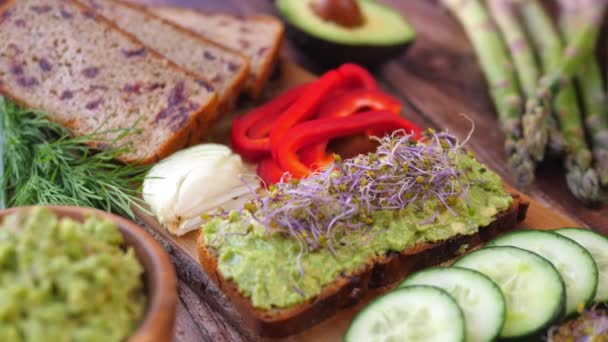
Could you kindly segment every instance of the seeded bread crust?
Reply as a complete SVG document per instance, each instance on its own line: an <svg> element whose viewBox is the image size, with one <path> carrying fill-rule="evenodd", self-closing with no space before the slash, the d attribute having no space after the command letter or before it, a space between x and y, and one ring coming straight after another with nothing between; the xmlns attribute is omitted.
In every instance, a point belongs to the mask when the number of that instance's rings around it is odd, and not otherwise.
<svg viewBox="0 0 608 342"><path fill-rule="evenodd" d="M208 82L182 69L96 13L78 0L9 0L0 5L0 93L27 107L45 112L50 119L66 127L76 136L92 134L101 129L107 131L136 127L141 131L136 136L121 140L115 144L129 144L132 150L118 157L123 162L152 163L180 149L202 135L217 114L218 97ZM110 140L116 138L116 134L109 134L91 145L103 149L111 146Z"/></svg>
<svg viewBox="0 0 608 342"><path fill-rule="evenodd" d="M323 288L320 295L310 300L292 307L269 310L261 310L254 307L249 298L243 295L236 284L223 278L219 272L216 255L212 249L207 249L200 237L198 243L199 259L205 271L231 302L250 332L258 336L278 338L295 334L313 326L333 315L341 308L356 304L370 288L376 288L393 284L419 269L440 264L454 257L463 246L472 248L516 227L517 223L524 220L529 203L514 193L512 203L508 209L496 215L495 220L489 225L480 229L477 234L469 236L456 236L444 242L420 244L401 253L391 252L370 261L360 269Z"/></svg>
<svg viewBox="0 0 608 342"><path fill-rule="evenodd" d="M276 64L284 34L284 27L280 20L268 15L239 16L223 13L213 13L192 9L158 6L148 8L157 15L195 32L209 39L243 53L251 59L250 74L246 86L250 97L255 98L259 97Z"/></svg>
<svg viewBox="0 0 608 342"><path fill-rule="evenodd" d="M219 108L220 114L225 114L233 109L240 93L244 89L250 69L249 58L237 52L194 33L148 11L144 6L117 0L82 0L89 6L124 30L132 34L141 41L181 67L209 81L218 93L220 100Z"/></svg>

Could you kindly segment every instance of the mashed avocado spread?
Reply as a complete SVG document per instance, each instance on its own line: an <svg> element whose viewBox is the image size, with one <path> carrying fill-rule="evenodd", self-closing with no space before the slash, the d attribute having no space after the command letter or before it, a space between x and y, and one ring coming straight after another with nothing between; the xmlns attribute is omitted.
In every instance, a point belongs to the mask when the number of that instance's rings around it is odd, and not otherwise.
<svg viewBox="0 0 608 342"><path fill-rule="evenodd" d="M475 234L479 228L492 222L496 214L508 208L513 198L503 189L501 178L478 162L470 154L451 151L445 154L452 158L455 178L441 186L452 186L456 184L467 184L466 194L459 197L449 198L449 210L445 208L440 198L430 196L423 201L415 202L399 210L377 210L372 212L369 228L363 229L350 229L345 233L336 226L332 253L329 248L319 248L303 252L302 241L289 234L272 232L257 219L251 219L252 214L247 210L231 212L226 218L214 218L202 227L201 242L216 252L218 256L218 270L223 277L235 283L244 295L249 296L255 308L266 309L288 307L302 302L319 294L324 286L362 267L373 257L390 251L401 252L421 242L434 242L448 239L458 234L463 235Z"/></svg>
<svg viewBox="0 0 608 342"><path fill-rule="evenodd" d="M23 210L6 218L0 228L0 341L124 341L134 331L144 312L145 300L141 276L143 269L131 248L125 251L120 247L123 242L121 233L112 222L89 217L83 223L68 219L58 219L49 209L37 208L30 211Z"/></svg>

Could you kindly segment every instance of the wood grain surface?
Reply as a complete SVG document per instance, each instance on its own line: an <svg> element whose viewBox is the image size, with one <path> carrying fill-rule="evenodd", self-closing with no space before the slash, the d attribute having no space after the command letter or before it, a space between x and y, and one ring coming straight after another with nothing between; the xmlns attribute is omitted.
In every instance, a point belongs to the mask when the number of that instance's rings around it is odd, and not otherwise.
<svg viewBox="0 0 608 342"><path fill-rule="evenodd" d="M458 24L434 0L381 0L397 9L413 24L418 32L418 38L411 48L400 57L375 69L374 73L384 88L407 104L403 115L424 127L446 128L461 137L466 136L470 128L470 123L458 114L463 113L475 120L475 131L469 146L481 160L512 184L513 178L506 165L506 159L502 148L503 136L498 129L496 117L472 49ZM588 209L577 202L567 190L560 160L552 160L542 164L537 173L537 182L525 192L534 200L549 209L536 212L533 205L527 225L553 227L568 224L585 225L608 235L608 208ZM246 340L236 329L215 314L216 308L203 301L198 300L197 294L205 293L206 289L201 289L195 278L183 274L187 269L181 271L182 280L179 286L181 303L178 312L175 341L235 341ZM140 3L174 5L243 14L260 13L277 14L270 0L136 0ZM291 42L286 40L282 55L316 74L324 70L295 48ZM559 212L572 220L557 218L551 212ZM175 246L164 245L169 251ZM180 268L184 261L179 259Z"/></svg>
<svg viewBox="0 0 608 342"><path fill-rule="evenodd" d="M206 336L211 336L213 340L222 340L231 341L236 338L246 340L261 340L257 335L253 335L244 325L242 319L229 301L203 271L198 259L197 241L199 233L194 231L181 237L172 236L161 226L155 218L140 211L136 210L143 226L158 239L171 254L179 276L182 306L178 312L178 331L184 335L183 340L188 341L198 332L194 327L198 325ZM335 341L340 340L353 317L368 301L391 288L386 287L370 291L358 305L340 310L333 316L313 328L283 340L290 341ZM554 211L531 199L528 215L521 227L529 228L551 229L576 225L575 221ZM269 83L266 96L270 96L274 93L311 79L312 75L307 73L291 62L283 61L280 65L277 77ZM210 139L215 142L227 143L226 138L229 134L231 118L226 116L214 128ZM225 209L239 208L239 200L221 206ZM517 190L511 188L512 193Z"/></svg>
<svg viewBox="0 0 608 342"><path fill-rule="evenodd" d="M210 337L214 341L254 340L267 341L291 341L295 342L316 341L340 341L353 317L372 299L392 288L391 286L370 290L357 305L338 310L336 314L319 324L305 331L283 339L263 339L251 334L242 324L242 320L229 301L205 274L198 260L197 240L199 236L198 232L192 232L181 237L175 237L166 232L154 218L138 212L142 222L142 226L147 227L152 234L165 243L165 247L171 254L181 280L179 285L180 297L182 304L178 310L176 340L183 341L193 341L192 337L202 332L195 328L199 326L206 336ZM548 230L576 225L574 221L532 200L526 219L519 227L524 229L531 228Z"/></svg>

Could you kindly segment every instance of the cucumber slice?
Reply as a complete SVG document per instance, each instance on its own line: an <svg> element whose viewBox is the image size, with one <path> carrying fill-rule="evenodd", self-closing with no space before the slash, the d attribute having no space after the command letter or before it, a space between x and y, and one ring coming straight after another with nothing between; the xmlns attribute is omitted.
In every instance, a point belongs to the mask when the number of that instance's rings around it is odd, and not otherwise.
<svg viewBox="0 0 608 342"><path fill-rule="evenodd" d="M454 265L475 270L486 275L497 284L502 291L506 301L507 311L505 323L499 335L504 338L518 338L534 335L541 331L561 315L565 301L565 287L559 274L550 262L535 253L514 247L486 247L463 257L456 261Z"/></svg>
<svg viewBox="0 0 608 342"><path fill-rule="evenodd" d="M466 342L485 342L494 341L498 336L504 324L506 313L506 306L504 296L496 284L486 276L476 271L458 267L437 267L414 273L398 286L403 287L415 285L427 285L439 287L447 291L457 302L463 311L465 319Z"/></svg>
<svg viewBox="0 0 608 342"><path fill-rule="evenodd" d="M447 292L435 287L418 285L395 290L388 293L376 299L366 306L353 320L345 336L345 342L401 341L448 342L465 342L465 321L463 313L457 303Z"/></svg>
<svg viewBox="0 0 608 342"><path fill-rule="evenodd" d="M588 229L574 228L564 228L553 231L554 232L567 237L577 242L589 252L594 260L598 269L598 282L597 289L594 301L599 302L604 302L608 301L608 238L600 234Z"/></svg>
<svg viewBox="0 0 608 342"><path fill-rule="evenodd" d="M591 303L596 293L598 278L598 269L590 253L574 241L558 234L546 231L536 230L520 230L503 235L487 244L487 246L510 246L522 248L538 254L551 262L560 274L566 287L566 299L565 314L570 315L576 313L578 309Z"/></svg>

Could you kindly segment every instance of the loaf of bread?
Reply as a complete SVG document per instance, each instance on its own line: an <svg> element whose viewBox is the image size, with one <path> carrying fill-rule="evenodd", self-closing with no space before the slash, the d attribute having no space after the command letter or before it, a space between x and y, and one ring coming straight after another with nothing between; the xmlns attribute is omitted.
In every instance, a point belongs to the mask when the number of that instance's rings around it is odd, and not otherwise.
<svg viewBox="0 0 608 342"><path fill-rule="evenodd" d="M259 96L270 75L277 60L283 36L284 28L282 23L274 17L262 15L247 16L243 17L226 14L202 12L190 9L170 7L151 7L150 10L162 17L202 35L207 38L241 52L250 58L251 64L249 78L247 82L247 88L250 95L254 98Z"/></svg>
<svg viewBox="0 0 608 342"><path fill-rule="evenodd" d="M109 134L96 142L95 146L101 148L114 144L130 144L131 150L118 158L124 161L149 163L164 157L186 145L190 137L201 135L210 120L216 115L217 95L207 81L178 67L128 34L118 29L110 22L95 14L90 8L75 0L10 0L0 5L0 93L30 108L43 111L53 120L63 125L76 135L80 136L98 132L137 127L140 132L128 140L114 141L117 133Z"/></svg>
<svg viewBox="0 0 608 342"><path fill-rule="evenodd" d="M365 296L369 289L381 287L393 284L419 269L438 265L451 259L463 248L473 248L484 242L494 239L499 235L515 228L525 217L529 203L518 195L513 195L513 201L507 209L496 214L493 221L487 227L480 227L477 233L472 235L457 235L446 241L434 243L421 243L401 252L388 252L371 259L362 267L350 274L345 274L331 283L322 288L320 294L302 303L284 308L276 308L265 310L256 308L249 297L244 295L236 283L223 277L218 268L218 254L214 249L205 245L202 233L198 243L199 258L207 275L230 301L241 320L246 326L246 331L254 336L283 337L297 333L309 328L335 314L339 309L353 305Z"/></svg>
<svg viewBox="0 0 608 342"><path fill-rule="evenodd" d="M146 45L154 49L173 62L182 67L195 73L200 77L209 80L218 93L220 100L220 114L228 111L232 108L245 84L249 70L249 63L246 57L210 41L183 28L177 26L149 12L144 7L116 0L84 0L84 2L100 14L112 21L119 27L133 35Z"/></svg>

